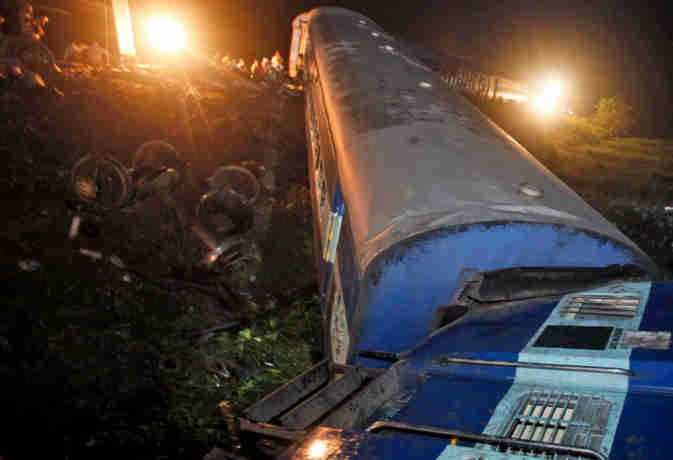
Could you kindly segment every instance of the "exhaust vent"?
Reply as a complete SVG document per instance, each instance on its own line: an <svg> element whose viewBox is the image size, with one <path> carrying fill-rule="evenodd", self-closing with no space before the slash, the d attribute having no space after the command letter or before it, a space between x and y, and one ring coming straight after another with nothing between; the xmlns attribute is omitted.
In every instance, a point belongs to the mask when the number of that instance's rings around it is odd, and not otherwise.
<svg viewBox="0 0 673 460"><path fill-rule="evenodd" d="M571 297L567 303L561 310L561 316L571 319L629 319L634 317L638 312L640 302L640 298L636 296L622 296L600 295L583 294L577 296Z"/></svg>
<svg viewBox="0 0 673 460"><path fill-rule="evenodd" d="M514 415L504 434L511 439L540 442L576 447L587 448L600 451L601 442L605 434L612 403L599 397L583 395L538 391L527 394L521 398ZM564 456L556 456L551 452L544 452L535 455L539 455L543 458L564 458ZM525 454L517 450L507 449L506 452Z"/></svg>

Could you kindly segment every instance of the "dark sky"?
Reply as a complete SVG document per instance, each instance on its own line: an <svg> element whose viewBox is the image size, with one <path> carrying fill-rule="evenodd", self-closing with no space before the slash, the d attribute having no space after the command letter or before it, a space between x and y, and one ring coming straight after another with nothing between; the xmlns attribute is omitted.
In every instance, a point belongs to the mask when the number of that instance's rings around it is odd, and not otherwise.
<svg viewBox="0 0 673 460"><path fill-rule="evenodd" d="M619 95L635 108L641 121L639 130L642 134L673 137L673 7L664 2L647 0L626 2L618 0L564 1L533 0L501 1L474 0L470 1L432 0L361 1L263 0L131 0L138 18L154 10L179 11L180 17L184 18L193 41L246 58L271 54L277 47L284 55L289 45L290 21L297 14L316 6L329 4L348 7L364 13L393 34L420 43L440 53L468 57L492 71L531 82L548 72L558 73L567 82L578 110L591 108L599 97ZM100 0L42 0L43 4L63 8L73 12L72 16L52 14L51 28L55 35L49 38L59 52L71 34L86 39L95 34L102 36L102 14L90 4Z"/></svg>

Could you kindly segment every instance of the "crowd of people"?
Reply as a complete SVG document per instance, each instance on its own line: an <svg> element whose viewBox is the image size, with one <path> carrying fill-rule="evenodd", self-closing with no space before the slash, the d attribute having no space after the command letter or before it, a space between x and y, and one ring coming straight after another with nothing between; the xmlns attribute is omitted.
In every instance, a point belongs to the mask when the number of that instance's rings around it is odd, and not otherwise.
<svg viewBox="0 0 673 460"><path fill-rule="evenodd" d="M263 57L261 60L255 59L252 64L248 67L244 59L233 59L226 55L218 59L221 64L239 72L256 81L283 82L286 76L286 71L283 58L277 50L271 58Z"/></svg>
<svg viewBox="0 0 673 460"><path fill-rule="evenodd" d="M77 41L70 44L66 49L64 55L64 60L69 61L76 61L89 64L95 66L102 66L110 64L110 53L98 43L94 41L92 45L82 41Z"/></svg>
<svg viewBox="0 0 673 460"><path fill-rule="evenodd" d="M3 33L7 35L17 36L21 35L32 38L36 40L41 40L45 34L45 27L49 20L46 15L37 15L32 4L24 0L9 0L1 5L0 10L0 25Z"/></svg>

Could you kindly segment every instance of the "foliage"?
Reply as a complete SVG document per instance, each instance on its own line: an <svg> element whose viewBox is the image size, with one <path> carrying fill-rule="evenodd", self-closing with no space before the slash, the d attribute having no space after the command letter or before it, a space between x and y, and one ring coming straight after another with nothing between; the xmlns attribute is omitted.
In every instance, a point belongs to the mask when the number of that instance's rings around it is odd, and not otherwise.
<svg viewBox="0 0 673 460"><path fill-rule="evenodd" d="M598 143L601 139L605 137L605 131L594 123L591 118L574 115L562 118L562 128L560 136L560 143L567 145L588 144L593 144Z"/></svg>
<svg viewBox="0 0 673 460"><path fill-rule="evenodd" d="M626 136L634 121L632 115L632 108L619 98L601 98L597 105L595 113L592 120L593 124L603 130L608 137Z"/></svg>
<svg viewBox="0 0 673 460"><path fill-rule="evenodd" d="M193 337L183 332L205 327L206 312L196 305L187 304L137 280L123 289L104 290L77 279L67 272L46 264L35 273L19 273L9 268L10 275L0 295L4 307L0 315L0 345L0 375L4 379L2 402L6 417L12 420L12 429L5 434L13 441L0 447L0 456L21 457L29 438L38 432L45 448L58 458L116 458L123 455L135 458L201 458L213 445L230 446L235 442L231 426L222 416L217 404L225 400L232 409L229 421L262 395L309 367L318 355L320 336L315 334L320 309L314 296L296 300L279 312L280 306L260 317L240 331ZM30 451L37 456L38 445Z"/></svg>
<svg viewBox="0 0 673 460"><path fill-rule="evenodd" d="M562 128L559 135L559 143L564 145L595 144L604 139L625 136L629 131L634 121L631 114L631 107L619 99L615 98L602 98L597 105L595 112L591 117L584 117L573 115L562 118Z"/></svg>

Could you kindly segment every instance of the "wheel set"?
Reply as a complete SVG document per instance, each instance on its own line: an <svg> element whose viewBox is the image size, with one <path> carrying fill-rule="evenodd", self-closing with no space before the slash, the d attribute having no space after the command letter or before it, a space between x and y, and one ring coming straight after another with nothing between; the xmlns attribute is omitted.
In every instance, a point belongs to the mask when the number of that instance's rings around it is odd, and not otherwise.
<svg viewBox="0 0 673 460"><path fill-rule="evenodd" d="M173 191L184 181L186 166L177 149L169 143L161 140L154 140L143 143L133 154L130 169L109 155L89 154L81 157L70 170L70 187L75 196L86 203L104 210L109 210L124 207L161 189Z"/></svg>

